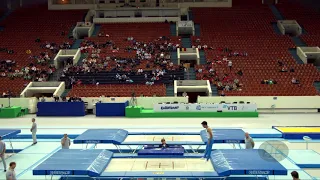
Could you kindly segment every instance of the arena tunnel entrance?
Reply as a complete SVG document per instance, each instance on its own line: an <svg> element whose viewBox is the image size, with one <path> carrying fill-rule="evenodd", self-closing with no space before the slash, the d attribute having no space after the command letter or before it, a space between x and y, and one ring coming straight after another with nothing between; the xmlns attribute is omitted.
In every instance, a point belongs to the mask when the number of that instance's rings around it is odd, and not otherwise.
<svg viewBox="0 0 320 180"><path fill-rule="evenodd" d="M207 96L209 95L205 92L186 92L188 97L188 102L191 103L197 103L198 97L199 96ZM183 96L183 93L185 92L178 92L178 96Z"/></svg>

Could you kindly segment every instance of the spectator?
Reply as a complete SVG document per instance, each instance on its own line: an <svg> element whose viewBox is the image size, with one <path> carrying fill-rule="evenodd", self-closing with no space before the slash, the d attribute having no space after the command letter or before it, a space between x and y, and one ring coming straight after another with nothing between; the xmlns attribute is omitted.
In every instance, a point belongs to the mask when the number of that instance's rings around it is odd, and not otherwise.
<svg viewBox="0 0 320 180"><path fill-rule="evenodd" d="M187 97L187 93L185 91L182 95L183 97Z"/></svg>
<svg viewBox="0 0 320 180"><path fill-rule="evenodd" d="M146 84L147 85L151 86L152 85L155 83L151 81L147 81Z"/></svg>
<svg viewBox="0 0 320 180"><path fill-rule="evenodd" d="M234 83L238 88L239 86L239 79L235 78L237 79L234 79Z"/></svg>
<svg viewBox="0 0 320 180"><path fill-rule="evenodd" d="M291 67L290 70L290 72L294 72L295 71L293 67Z"/></svg>
<svg viewBox="0 0 320 180"><path fill-rule="evenodd" d="M300 83L297 79L293 77L291 81L292 83L293 84L299 84Z"/></svg>
<svg viewBox="0 0 320 180"><path fill-rule="evenodd" d="M243 74L242 70L240 68L237 73L239 76L242 76Z"/></svg>
<svg viewBox="0 0 320 180"><path fill-rule="evenodd" d="M230 86L227 84L224 89L224 90L229 91L230 91Z"/></svg>
<svg viewBox="0 0 320 180"><path fill-rule="evenodd" d="M27 51L26 49L26 54L31 54L32 53L30 49L28 49Z"/></svg>
<svg viewBox="0 0 320 180"><path fill-rule="evenodd" d="M45 102L46 101L44 96L42 96L41 101L41 102Z"/></svg>
<svg viewBox="0 0 320 180"><path fill-rule="evenodd" d="M54 100L55 102L59 102L59 96L54 96Z"/></svg>
<svg viewBox="0 0 320 180"><path fill-rule="evenodd" d="M230 59L228 62L228 66L231 72L232 68L232 61Z"/></svg>
<svg viewBox="0 0 320 180"><path fill-rule="evenodd" d="M233 82L232 89L233 90L237 90L238 86L234 83Z"/></svg>
<svg viewBox="0 0 320 180"><path fill-rule="evenodd" d="M223 96L224 98L225 94L224 91L221 91L220 97L221 96Z"/></svg>
<svg viewBox="0 0 320 180"><path fill-rule="evenodd" d="M286 66L284 66L281 68L281 72L288 72L288 70Z"/></svg>

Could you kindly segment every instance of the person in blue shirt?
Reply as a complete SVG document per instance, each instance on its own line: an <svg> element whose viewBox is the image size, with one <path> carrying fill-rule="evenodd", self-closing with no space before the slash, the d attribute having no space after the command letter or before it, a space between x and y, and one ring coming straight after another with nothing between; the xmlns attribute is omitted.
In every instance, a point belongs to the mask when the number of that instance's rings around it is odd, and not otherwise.
<svg viewBox="0 0 320 180"><path fill-rule="evenodd" d="M161 145L160 143L159 148L168 148L169 146L166 142L166 141L163 137L161 140Z"/></svg>

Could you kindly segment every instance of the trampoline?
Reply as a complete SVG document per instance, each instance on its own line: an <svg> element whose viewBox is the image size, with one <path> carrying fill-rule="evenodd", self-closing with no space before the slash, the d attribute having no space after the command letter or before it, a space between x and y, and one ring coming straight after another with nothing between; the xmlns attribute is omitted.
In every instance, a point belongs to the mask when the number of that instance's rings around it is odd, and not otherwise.
<svg viewBox="0 0 320 180"><path fill-rule="evenodd" d="M13 153L14 153L13 145L12 144L11 139L18 134L21 133L21 130L15 129L0 129L0 135L2 138L3 139L8 139Z"/></svg>
<svg viewBox="0 0 320 180"><path fill-rule="evenodd" d="M132 158L123 158L107 150L89 149L91 150L61 149L39 165L33 171L33 175L60 175L68 177L77 176L83 176L113 178L157 178L161 177L172 178L178 177L189 178L203 178L226 177L233 175L240 175L244 176L257 175L287 175L287 170L269 154L263 150L245 150L241 149L231 150L215 150L211 153L211 157L209 163L197 157L188 156L175 158L171 157L161 156L161 158L154 156L154 158L142 156L136 156L132 155ZM268 155L261 158L261 153Z"/></svg>
<svg viewBox="0 0 320 180"><path fill-rule="evenodd" d="M82 134L75 138L73 142L75 144L115 144L121 154L120 145L125 145L129 147L132 151L134 153L145 145L159 145L162 138L165 138L168 144L173 145L188 145L193 152L197 152L192 147L192 145L199 145L198 150L202 144L204 146L208 138L205 129L197 133L191 132L193 133L183 132L185 133L170 132L158 133L160 132L152 133L153 132L148 133L144 132L138 133L131 133L123 129L89 129ZM213 129L213 135L214 143L229 143L234 145L237 144L244 143L244 131L241 129ZM137 145L137 149L132 149L130 145Z"/></svg>

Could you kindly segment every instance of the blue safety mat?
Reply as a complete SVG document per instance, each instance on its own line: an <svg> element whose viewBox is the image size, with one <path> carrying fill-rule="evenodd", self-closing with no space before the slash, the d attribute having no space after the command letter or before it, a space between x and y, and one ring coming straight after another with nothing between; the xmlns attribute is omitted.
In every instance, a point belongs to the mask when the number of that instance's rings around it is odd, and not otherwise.
<svg viewBox="0 0 320 180"><path fill-rule="evenodd" d="M82 134L75 138L73 142L75 144L97 144L101 143L112 144L120 144L125 140L128 135L128 131L121 129L89 129Z"/></svg>
<svg viewBox="0 0 320 180"><path fill-rule="evenodd" d="M244 143L244 131L241 129L212 129L213 131L213 137L214 143ZM200 133L201 139L202 137L203 142L207 142L208 138L208 136L206 130L202 130Z"/></svg>
<svg viewBox="0 0 320 180"><path fill-rule="evenodd" d="M142 149L138 151L138 155L152 155L156 156L161 155L172 155L183 156L184 154L184 148L155 148L153 149Z"/></svg>
<svg viewBox="0 0 320 180"><path fill-rule="evenodd" d="M2 138L3 139L8 139L13 137L22 132L20 131L22 130L14 129L0 129L0 135Z"/></svg>
<svg viewBox="0 0 320 180"><path fill-rule="evenodd" d="M105 169L111 160L113 153L109 151L105 150L92 149L90 150L66 149L61 149L46 160L38 166L33 170L33 175L86 175L94 177L100 176L100 175Z"/></svg>
<svg viewBox="0 0 320 180"><path fill-rule="evenodd" d="M287 175L287 169L285 168L276 160L268 153L264 150L258 149L254 149L250 150L246 149L231 149L229 150L216 150L211 153L211 160L216 172L221 176L240 175Z"/></svg>

